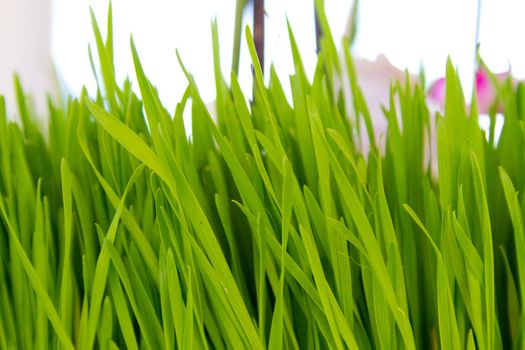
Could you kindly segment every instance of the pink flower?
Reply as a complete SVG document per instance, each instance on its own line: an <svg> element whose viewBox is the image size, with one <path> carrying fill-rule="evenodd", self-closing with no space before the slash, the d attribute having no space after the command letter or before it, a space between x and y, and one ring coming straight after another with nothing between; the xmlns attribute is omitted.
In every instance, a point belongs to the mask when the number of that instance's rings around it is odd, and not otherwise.
<svg viewBox="0 0 525 350"><path fill-rule="evenodd" d="M495 101L496 97L496 92L493 83L492 83L488 74L484 69L480 68L476 73L475 82L477 94L478 110L480 114L487 114L490 108ZM445 78L441 78L436 80L429 90L428 96L428 100L436 104L441 108L444 108L445 98ZM509 72L504 72L495 75L499 82L503 82L509 76ZM498 112L502 112L502 106L498 106Z"/></svg>

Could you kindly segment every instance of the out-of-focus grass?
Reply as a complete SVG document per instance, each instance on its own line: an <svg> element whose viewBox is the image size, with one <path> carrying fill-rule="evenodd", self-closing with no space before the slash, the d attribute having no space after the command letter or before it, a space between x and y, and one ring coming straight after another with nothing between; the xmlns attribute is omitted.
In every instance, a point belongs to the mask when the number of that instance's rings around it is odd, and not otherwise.
<svg viewBox="0 0 525 350"><path fill-rule="evenodd" d="M358 83L348 45L344 45L346 70L342 70L320 1L317 10L325 34L313 82L308 80L290 27L291 46L296 72L290 78L293 103L288 103L283 90L284 79L271 70L269 86L265 86L249 29L246 34L254 66L254 99L248 105L234 73L228 87L219 68L217 28L213 25L217 118L213 120L200 97L197 86L179 58L189 84L173 115L162 106L156 91L144 72L132 40L131 49L142 100L133 93L129 80L118 86L114 74L111 11L108 17L108 35L104 39L93 17L101 87L96 97L71 98L64 109L50 102L48 134L34 120L20 84L16 82L21 125L7 121L4 99L0 98L0 349L94 348L273 349L417 349L504 349L524 347L525 239L524 219L525 153L525 85L498 84L498 100L505 108L505 120L499 143L485 138L479 126L475 99L467 111L454 64L448 61L445 115L430 115L422 87L402 82L392 82L390 104L383 109L389 124L384 154L379 153L374 137L373 122ZM332 82L344 71L348 72L352 95L353 118L347 115L347 102ZM361 127L367 128L372 148L366 160L358 147ZM430 142L437 142L438 177L432 176L428 154ZM183 113L191 100L192 136L188 138L184 128ZM437 124L436 140L431 139L430 127Z"/></svg>

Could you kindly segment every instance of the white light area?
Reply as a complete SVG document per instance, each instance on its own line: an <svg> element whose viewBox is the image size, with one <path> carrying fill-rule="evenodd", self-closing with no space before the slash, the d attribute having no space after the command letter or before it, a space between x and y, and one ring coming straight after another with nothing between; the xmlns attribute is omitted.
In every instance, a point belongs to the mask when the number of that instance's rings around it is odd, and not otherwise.
<svg viewBox="0 0 525 350"><path fill-rule="evenodd" d="M507 71L510 63L512 70L512 75L519 79L525 79L525 47L524 43L525 29L525 22L523 18L525 14L525 2L517 0L484 0L482 6L482 18L480 32L481 43L480 48L480 52L481 56L491 70L497 73Z"/></svg>
<svg viewBox="0 0 525 350"><path fill-rule="evenodd" d="M344 35L351 10L353 4L353 0L325 0L324 3L325 7L325 11L330 27L337 48L340 48L342 41L340 40ZM361 0L359 6L367 1Z"/></svg>
<svg viewBox="0 0 525 350"><path fill-rule="evenodd" d="M465 91L471 91L474 66L477 5L477 0L442 0L438 1L422 0L371 0L360 2L358 31L355 46L355 52L360 56L373 60L379 53L383 53L393 64L402 69L406 68L412 73L417 73L423 67L426 75L427 81L431 82L445 75L446 59L450 55L453 63L458 69Z"/></svg>
<svg viewBox="0 0 525 350"><path fill-rule="evenodd" d="M502 113L497 113L495 117L494 132L494 140L495 144L497 144L501 135L503 127L504 121L504 117ZM479 124L487 139L489 141L490 134L491 120L488 114L479 114Z"/></svg>
<svg viewBox="0 0 525 350"><path fill-rule="evenodd" d="M459 72L465 92L471 92L474 68L476 25L478 0L443 0L439 1L429 0L369 0L360 2L358 25L358 31L354 48L357 56L373 59L382 52L393 64L402 69L406 68L415 75L423 67L429 83L445 75L445 62L449 55ZM479 40L480 44L480 55L490 69L496 73L507 71L510 63L513 76L519 79L525 79L525 45L521 44L525 31L525 23L522 19L525 9L525 2L516 0L482 0Z"/></svg>
<svg viewBox="0 0 525 350"><path fill-rule="evenodd" d="M54 63L57 68L57 72L61 81L66 85L67 93L78 94L83 85L86 85L89 91L94 91L96 85L91 72L89 63L87 46L91 37L90 27L88 2L84 0L69 1L65 0L54 0L52 8L52 39L51 50Z"/></svg>
<svg viewBox="0 0 525 350"><path fill-rule="evenodd" d="M226 81L230 80L233 40L235 0L207 0L185 1L151 0L146 7L143 2L135 0L113 0L114 44L117 82L122 82L127 75L137 87L129 45L129 37L132 32L146 74L157 88L162 101L172 111L186 88L187 82L176 60L175 49L179 51L184 63L195 79L205 102L212 102L215 97L215 87L213 67L211 32L211 19L217 17L218 21L222 71ZM84 84L92 95L96 90L96 83L89 63L87 47L90 42L96 64L96 52L89 14L89 5L93 9L104 37L106 31L107 1L85 0L55 0L53 10L53 55L60 77L69 93L78 94ZM306 70L312 78L317 59L315 51L315 27L313 2L308 6L301 0L280 1L276 0L267 0L265 30L265 75L268 79L271 62L280 78L293 74L294 69L286 22L286 17L290 21ZM251 60L248 52L244 30L246 25L253 25L253 8L250 3L244 11L239 76L239 82L247 98L251 98L252 86ZM284 77L282 82L289 98L289 85Z"/></svg>
<svg viewBox="0 0 525 350"><path fill-rule="evenodd" d="M118 84L128 75L137 89L129 42L129 38L132 33L144 69L148 77L158 89L159 95L166 106L172 111L186 89L187 81L176 59L175 50L178 49L184 64L194 77L205 103L215 99L215 88L211 36L211 20L217 16L218 23L222 70L227 81L229 81L233 42L235 0L199 0L187 1L151 0L147 2L135 0L113 0L114 43L116 74ZM87 86L89 92L94 94L96 86L88 59L87 43L90 42L96 60L96 53L88 10L88 5L92 6L104 37L106 32L107 1L83 0L55 0L54 7L53 54L60 76L71 94L78 93L83 85ZM251 73L247 47L243 39L241 50L239 81L244 91L251 91Z"/></svg>
<svg viewBox="0 0 525 350"><path fill-rule="evenodd" d="M290 92L289 81L287 77L293 74L295 70L289 38L286 20L288 18L306 71L312 80L317 60L315 37L315 26L313 1L295 0L284 1L280 0L265 0L266 15L265 26L265 79L269 80L271 64L273 64L277 74L280 78L288 98L291 99Z"/></svg>
<svg viewBox="0 0 525 350"><path fill-rule="evenodd" d="M50 14L51 0L36 1L30 0L0 0L0 59L0 95L3 95L6 101L7 115L11 118L16 118L18 111L13 76L17 71L25 93L30 94L33 100L36 114L39 118L44 116L47 111L46 94L56 97L58 91L53 76L53 66L49 50L51 25Z"/></svg>
<svg viewBox="0 0 525 350"><path fill-rule="evenodd" d="M235 0L151 0L147 2L136 0L114 0L113 4L117 82L121 83L128 75L137 87L129 46L129 37L132 32L146 73L158 90L165 105L172 111L185 90L187 83L176 59L174 49L178 49L186 66L194 76L205 102L213 101L215 97L210 21L216 15L218 19L222 69L225 79L229 82L230 75L235 7ZM416 75L423 66L429 84L445 74L446 60L449 54L458 70L468 97L472 87L474 65L476 20L478 0L360 0L357 37L354 47L354 56L373 60L382 53L396 66ZM70 93L77 94L84 84L93 95L96 88L87 55L87 45L90 41L96 56L88 9L89 4L93 7L103 34L106 30L107 0L54 0L52 54L61 78ZM287 16L291 23L307 73L312 77L316 62L313 0L266 0L265 46L265 71L267 79L272 61L289 98L288 77L294 70L286 24ZM525 28L525 21L520 20L525 10L525 2L514 0L483 0L480 36L482 58L495 73L507 70L510 62L515 77L525 79L525 45L521 44ZM325 8L335 42L339 46L349 17L352 1L344 0L325 0ZM239 81L248 99L252 92L250 60L244 35L244 26L252 21L252 6L247 6L243 26Z"/></svg>

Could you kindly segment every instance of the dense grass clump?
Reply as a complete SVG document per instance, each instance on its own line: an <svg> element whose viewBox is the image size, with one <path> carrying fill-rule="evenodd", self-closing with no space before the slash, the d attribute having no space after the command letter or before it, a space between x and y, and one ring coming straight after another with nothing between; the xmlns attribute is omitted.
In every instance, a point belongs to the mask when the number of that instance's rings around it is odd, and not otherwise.
<svg viewBox="0 0 525 350"><path fill-rule="evenodd" d="M525 85L497 84L498 103L505 109L503 132L496 144L493 129L487 139L479 127L475 99L467 111L457 75L450 61L447 66L445 115L430 115L421 86L392 83L390 104L383 109L389 124L383 154L378 150L371 119L346 45L343 70L321 8L320 13L324 36L313 83L308 80L290 29L291 44L296 70L290 81L294 103L287 102L280 78L272 71L269 85L265 87L250 32L246 32L254 67L254 100L248 105L234 74L228 87L219 69L217 32L214 26L215 77L217 88L217 119L211 118L188 71L188 89L173 114L167 112L143 70L132 41L131 46L142 102L133 92L129 81L118 87L114 75L111 15L105 41L94 20L101 84L97 98L70 99L64 109L50 103L47 133L35 122L21 88L17 82L20 125L7 121L4 99L0 98L0 349L94 348L165 349L346 349L499 349L524 348L525 248L524 216L525 156ZM353 98L351 103L333 88L346 70ZM191 100L192 136L187 138L182 117ZM365 127L372 149L365 159L358 146ZM439 171L433 175L429 166L436 155ZM428 144L437 142L437 155L429 154Z"/></svg>

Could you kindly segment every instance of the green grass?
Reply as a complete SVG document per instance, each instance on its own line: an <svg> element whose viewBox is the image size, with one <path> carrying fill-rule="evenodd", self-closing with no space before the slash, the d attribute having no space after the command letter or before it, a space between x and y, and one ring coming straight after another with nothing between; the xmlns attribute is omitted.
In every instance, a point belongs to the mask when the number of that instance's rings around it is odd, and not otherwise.
<svg viewBox="0 0 525 350"><path fill-rule="evenodd" d="M373 121L359 85L348 43L343 44L344 62L340 62L319 0L320 21L325 35L313 81L308 80L293 35L293 28L289 28L295 72L289 79L293 103L288 103L283 90L287 77L278 77L273 69L266 87L249 29L246 35L254 66L254 99L248 103L234 73L228 86L220 70L217 25L212 24L217 104L216 120L209 115L192 77L177 54L188 81L186 92L173 114L165 109L144 70L132 39L131 48L141 99L134 94L129 81L117 83L113 58L112 16L109 12L107 38L103 38L92 15L97 55L90 58L101 85L95 98L84 92L61 107L50 101L47 127L38 124L19 81L15 80L21 124L8 121L4 99L0 97L0 349L94 348L105 349L326 349L521 349L525 347L523 309L525 298L525 85L508 81L497 86L498 100L505 108L504 126L497 144L480 130L475 98L467 111L458 77L452 62L447 63L445 114L432 115L427 107L423 87L405 82L392 82L390 104L383 109L389 125L385 136L385 151L379 152L373 130ZM352 105L332 86L347 73L353 97ZM191 107L192 135L187 137L182 114ZM367 156L359 149L361 135L367 135L372 146ZM438 176L432 174L429 160L438 159ZM428 154L430 141L437 143L437 155Z"/></svg>

